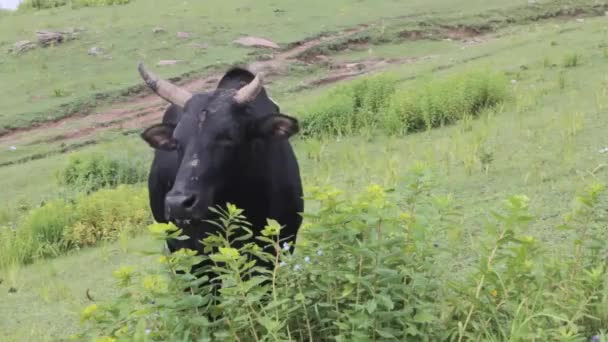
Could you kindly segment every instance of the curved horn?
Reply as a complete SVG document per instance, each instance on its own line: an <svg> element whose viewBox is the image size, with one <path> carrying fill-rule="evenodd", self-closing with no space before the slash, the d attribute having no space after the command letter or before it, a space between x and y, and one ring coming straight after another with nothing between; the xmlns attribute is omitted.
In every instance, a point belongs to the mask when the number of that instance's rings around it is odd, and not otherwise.
<svg viewBox="0 0 608 342"><path fill-rule="evenodd" d="M140 61L138 65L138 71L148 87L152 89L157 95L171 103L183 108L189 99L193 96L192 93L169 82L148 71Z"/></svg>
<svg viewBox="0 0 608 342"><path fill-rule="evenodd" d="M236 103L241 104L246 104L254 100L259 93L263 87L263 75L259 72L252 81L248 84L243 87L234 95L234 99Z"/></svg>

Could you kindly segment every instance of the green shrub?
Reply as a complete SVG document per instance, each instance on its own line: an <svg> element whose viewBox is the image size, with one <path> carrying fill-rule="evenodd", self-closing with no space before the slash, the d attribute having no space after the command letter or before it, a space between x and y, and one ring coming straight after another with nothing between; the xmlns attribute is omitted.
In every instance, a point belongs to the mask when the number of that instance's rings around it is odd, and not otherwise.
<svg viewBox="0 0 608 342"><path fill-rule="evenodd" d="M409 132L432 128L453 123L461 119L466 115L477 116L483 109L494 106L504 101L507 96L507 83L503 75L477 71L455 75L443 80L432 81L422 86L397 90L392 96L382 118L382 126L387 133L394 134L405 134Z"/></svg>
<svg viewBox="0 0 608 342"><path fill-rule="evenodd" d="M527 196L510 196L500 210L492 213L483 233L473 239L472 244L479 252L473 263L453 269L447 263L470 245L462 241L462 216L452 196L432 195L432 180L424 168L418 168L400 196L373 185L359 195L347 197L334 189L308 189L309 201L316 210L308 214L294 255L285 254L283 243L277 240L280 225L270 220L257 241L273 246L280 256L274 258L253 243L236 250L233 243L242 234L250 234L243 222L242 211L231 205L221 211L223 232L202 241L212 252L210 256L196 256L194 251L184 250L168 255L160 255L158 261L163 267L143 270L125 266L113 273L123 294L109 302L91 304L81 314L85 325L76 340L106 339L167 341L234 340L360 341L387 340L397 341L586 340L595 335L599 336L608 324L608 269L605 264L608 247L605 231L601 201L603 186L593 185L577 197L576 204L562 228L572 230L572 241L558 246L541 246L538 240L528 235L528 228L534 218L529 212ZM216 293L187 272L191 266L208 257L221 280L223 289ZM160 240L178 235L173 225L153 224L148 229ZM253 274L255 267L249 260L254 255L270 261L274 267L270 272Z"/></svg>
<svg viewBox="0 0 608 342"><path fill-rule="evenodd" d="M146 189L121 185L114 189L102 189L88 196L81 196L76 202L73 207L75 219L73 224L69 225L63 232L63 239L69 244L81 247L93 245L101 241L109 241L117 239L123 233L131 234L145 226L150 220L147 193Z"/></svg>
<svg viewBox="0 0 608 342"><path fill-rule="evenodd" d="M83 153L70 154L67 166L58 174L59 182L72 190L88 192L94 191L106 187L113 187L119 184L133 184L146 180L147 170L141 158L133 157L132 153L126 153L118 151L104 153L103 152Z"/></svg>

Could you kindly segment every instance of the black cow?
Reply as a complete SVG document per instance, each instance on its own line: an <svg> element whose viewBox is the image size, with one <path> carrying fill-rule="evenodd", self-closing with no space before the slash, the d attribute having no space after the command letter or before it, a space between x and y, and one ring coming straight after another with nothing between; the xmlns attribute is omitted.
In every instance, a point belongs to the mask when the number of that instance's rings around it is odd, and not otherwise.
<svg viewBox="0 0 608 342"><path fill-rule="evenodd" d="M255 76L248 70L236 67L225 73L216 89L208 92L193 94L152 74L140 63L138 69L146 84L158 95L171 103L161 122L148 128L140 135L155 151L148 182L151 210L156 221L165 223L171 221L191 239L183 240L169 240L167 244L171 253L183 247L203 253L201 242L209 233L217 233L217 227L205 221L215 218L208 208L231 203L242 209L255 235L265 226L267 218L276 219L283 227L280 238L293 246L302 220L301 213L303 209L302 187L298 163L288 139L300 130L296 119L280 113L280 109L267 95L260 75Z"/></svg>

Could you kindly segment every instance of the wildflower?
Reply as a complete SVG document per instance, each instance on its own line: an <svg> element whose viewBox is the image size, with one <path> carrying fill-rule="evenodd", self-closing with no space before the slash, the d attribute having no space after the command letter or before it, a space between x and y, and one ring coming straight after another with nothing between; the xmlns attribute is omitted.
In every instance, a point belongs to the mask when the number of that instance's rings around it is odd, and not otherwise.
<svg viewBox="0 0 608 342"><path fill-rule="evenodd" d="M11 151L16 151L17 150L16 146L10 146L9 149Z"/></svg>
<svg viewBox="0 0 608 342"><path fill-rule="evenodd" d="M145 329L145 334L148 335L151 333L151 329Z"/></svg>
<svg viewBox="0 0 608 342"><path fill-rule="evenodd" d="M82 317L83 320L87 320L91 318L98 309L98 305L96 304L92 304L88 306L83 310Z"/></svg>
<svg viewBox="0 0 608 342"><path fill-rule="evenodd" d="M497 297L498 293L497 290L493 290L490 294L494 297Z"/></svg>
<svg viewBox="0 0 608 342"><path fill-rule="evenodd" d="M290 248L288 243L286 242L284 242L282 246L283 250L288 251L289 251Z"/></svg>
<svg viewBox="0 0 608 342"><path fill-rule="evenodd" d="M305 262L309 263L310 261L310 257L308 256L307 255L304 259Z"/></svg>
<svg viewBox="0 0 608 342"><path fill-rule="evenodd" d="M299 271L301 269L301 265L300 264L296 264L293 269L295 270L293 271Z"/></svg>
<svg viewBox="0 0 608 342"><path fill-rule="evenodd" d="M117 339L108 336L105 336L98 338L93 341L95 342L115 342L116 340Z"/></svg>
<svg viewBox="0 0 608 342"><path fill-rule="evenodd" d="M167 292L168 288L168 285L160 276L156 275L148 275L150 276L146 276L143 280L143 287L148 290L154 292L158 293L162 293Z"/></svg>
<svg viewBox="0 0 608 342"><path fill-rule="evenodd" d="M599 342L600 340L600 339L599 335L595 335L591 337L591 342Z"/></svg>
<svg viewBox="0 0 608 342"><path fill-rule="evenodd" d="M279 265L281 267L283 267L287 265L288 264L284 261L281 261Z"/></svg>
<svg viewBox="0 0 608 342"><path fill-rule="evenodd" d="M320 249L316 251L317 255L322 256L323 255L323 251Z"/></svg>

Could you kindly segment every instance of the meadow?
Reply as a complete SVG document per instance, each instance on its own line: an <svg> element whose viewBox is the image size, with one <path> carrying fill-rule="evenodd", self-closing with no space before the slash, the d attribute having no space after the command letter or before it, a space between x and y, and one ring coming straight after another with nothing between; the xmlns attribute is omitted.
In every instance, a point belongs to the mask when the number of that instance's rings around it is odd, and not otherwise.
<svg viewBox="0 0 608 342"><path fill-rule="evenodd" d="M233 1L171 4L150 0L134 0L125 5L21 10L0 16L0 47L28 37L39 27L88 26L78 39L48 49L38 48L20 55L0 55L1 126L0 177L0 334L2 341L51 340L161 340L375 340L604 341L608 332L608 256L605 189L608 113L608 48L607 3L596 1L446 1L339 1L311 2ZM192 280L169 273L194 261L189 255L163 256L161 240L172 227L151 224L144 183L152 153L137 136L148 120L95 126L105 114L131 103L135 119L144 94L133 66L140 58L152 65L168 57L187 61L170 67L153 66L161 75L187 82L222 70L227 64L265 59L278 52L247 50L230 43L244 33L274 39L286 52L305 38L336 35L290 59L270 76L269 90L284 112L300 118L303 130L293 142L301 166L307 199L305 221L295 256L284 256L271 275L272 289L268 293L256 285L261 279L241 283L239 274L248 271L243 256L253 251L231 249L228 242L220 239L225 249L216 259L226 262L224 281L232 286L221 297L228 320L214 323L202 319L201 310L219 310L204 289L198 294L180 291ZM106 48L112 59L88 56L85 51L95 44ZM228 207L229 229L238 229L238 209ZM189 44L200 39L211 46L200 52ZM168 29L161 40L151 32L156 25ZM174 37L182 29L195 38L183 41ZM353 36L342 35L350 28L359 29ZM277 228L269 222L268 237Z"/></svg>

